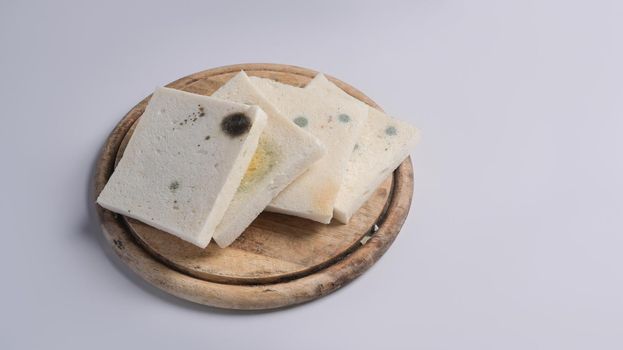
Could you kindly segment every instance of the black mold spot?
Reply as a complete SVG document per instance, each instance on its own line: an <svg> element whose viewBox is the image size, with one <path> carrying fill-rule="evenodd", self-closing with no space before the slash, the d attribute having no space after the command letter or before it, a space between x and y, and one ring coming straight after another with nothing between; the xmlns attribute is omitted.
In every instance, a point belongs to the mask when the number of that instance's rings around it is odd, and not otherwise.
<svg viewBox="0 0 623 350"><path fill-rule="evenodd" d="M338 117L339 121L343 123L347 123L350 122L350 116L346 114L340 114Z"/></svg>
<svg viewBox="0 0 623 350"><path fill-rule="evenodd" d="M227 134L232 137L236 137L247 133L251 126L251 122L250 118L243 113L234 113L227 116L222 120L221 125L221 129Z"/></svg>
<svg viewBox="0 0 623 350"><path fill-rule="evenodd" d="M397 134L397 131L395 127L394 126L390 126L385 129L385 133L390 136L392 136Z"/></svg>
<svg viewBox="0 0 623 350"><path fill-rule="evenodd" d="M177 180L172 182L171 182L169 186L169 189L173 192L174 192L178 189L180 185L178 181Z"/></svg>

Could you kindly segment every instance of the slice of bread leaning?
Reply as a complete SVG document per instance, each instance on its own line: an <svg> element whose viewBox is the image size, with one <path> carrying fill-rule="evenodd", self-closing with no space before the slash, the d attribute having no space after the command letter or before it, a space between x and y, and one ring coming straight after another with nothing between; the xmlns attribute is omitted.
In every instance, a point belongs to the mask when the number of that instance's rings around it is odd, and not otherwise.
<svg viewBox="0 0 623 350"><path fill-rule="evenodd" d="M241 71L215 92L212 96L235 102L260 106L266 113L268 118L267 123L260 137L258 146L239 187L221 221L217 227L213 238L221 248L231 244L284 188L294 180L325 154L325 149L318 139L305 131L286 118L269 102L262 95L251 83L247 74Z"/></svg>
<svg viewBox="0 0 623 350"><path fill-rule="evenodd" d="M337 197L334 208L334 215L337 220L343 223L348 223L353 214L368 200L375 190L400 164L408 155L419 139L419 130L407 123L391 117L380 111L371 107L348 94L331 82L324 75L319 74L304 88L308 90L323 91L338 96L344 97L369 109L368 119L349 159L348 166Z"/></svg>
<svg viewBox="0 0 623 350"><path fill-rule="evenodd" d="M260 108L167 88L158 88L152 96L124 152L123 156L97 200L98 204L107 209L136 219L174 235L199 247L206 247L240 184L258 144L261 133L266 124L267 117Z"/></svg>
<svg viewBox="0 0 623 350"><path fill-rule="evenodd" d="M251 77L250 80L263 96L291 121L320 140L327 149L327 154L309 168L310 169L299 177L281 192L266 209L270 211L297 216L324 223L329 223L333 215L333 207L351 154L356 141L359 137L368 115L368 108L347 98L318 89L304 89L283 84L264 78Z"/></svg>

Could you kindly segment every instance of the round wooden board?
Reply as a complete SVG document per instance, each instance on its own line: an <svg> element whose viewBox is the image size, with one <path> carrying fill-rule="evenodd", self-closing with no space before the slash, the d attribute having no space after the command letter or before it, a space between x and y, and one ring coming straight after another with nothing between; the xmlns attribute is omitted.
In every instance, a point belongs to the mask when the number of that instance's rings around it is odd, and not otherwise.
<svg viewBox="0 0 623 350"><path fill-rule="evenodd" d="M217 307L235 309L271 309L309 301L332 292L360 275L379 259L395 239L408 213L413 190L413 174L410 159L407 159L376 191L368 201L353 217L347 226L335 222L325 225L299 218L272 213L262 213L233 245L223 250L212 243L205 249L200 249L177 238L135 220L116 214L97 206L105 236L121 259L140 276L155 286L169 293L194 302ZM243 68L248 75L265 77L296 86L304 86L318 72L298 67L273 64L245 64L218 68L192 74L166 86L208 96ZM99 194L110 176L117 161L121 156L135 124L144 110L149 96L131 110L115 128L106 143L96 166L95 179L95 195ZM336 79L328 77L351 95L374 107L379 107L358 90Z"/></svg>

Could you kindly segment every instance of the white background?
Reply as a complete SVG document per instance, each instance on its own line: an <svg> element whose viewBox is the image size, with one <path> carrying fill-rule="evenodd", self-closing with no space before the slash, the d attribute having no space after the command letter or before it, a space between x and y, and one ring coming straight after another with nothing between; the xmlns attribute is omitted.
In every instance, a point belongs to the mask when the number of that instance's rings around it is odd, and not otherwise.
<svg viewBox="0 0 623 350"><path fill-rule="evenodd" d="M623 349L623 95L623 3L619 1L453 1L369 2L357 1L167 2L161 1L41 2L2 0L0 4L0 100L1 218L0 349L103 349L145 347L152 349L400 349ZM414 205L399 237L385 256L363 276L331 296L297 307L266 313L229 312L202 307L170 297L138 280L119 263L103 242L87 191L98 150L115 124L137 102L158 86L203 69L243 62L289 63L324 71L358 87L392 114L420 126L424 136L413 156L416 173Z"/></svg>

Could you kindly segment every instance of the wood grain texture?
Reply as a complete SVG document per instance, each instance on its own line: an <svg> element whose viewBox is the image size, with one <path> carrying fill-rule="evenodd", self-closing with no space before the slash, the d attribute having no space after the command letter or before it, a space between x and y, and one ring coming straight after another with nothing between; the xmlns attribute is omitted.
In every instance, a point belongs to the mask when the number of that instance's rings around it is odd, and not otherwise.
<svg viewBox="0 0 623 350"><path fill-rule="evenodd" d="M262 213L236 242L226 249L220 249L213 242L205 249L200 249L177 238L135 220L123 217L97 206L106 238L123 261L140 276L157 287L177 296L191 301L216 307L238 309L270 309L309 301L332 292L361 274L378 260L396 238L409 210L413 189L413 173L409 158L376 191L369 201L359 210L347 226L335 222L325 225L299 218L273 213ZM296 86L304 86L317 72L299 67L270 64L245 64L218 68L193 74L166 86L208 96L243 68L248 75L265 77ZM136 122L142 113L150 97L147 97L133 108L115 128L106 143L96 166L95 183L95 195L100 193L119 159ZM356 89L336 79L328 77L348 93L368 104L378 108L376 104ZM378 224L378 232L372 229Z"/></svg>

